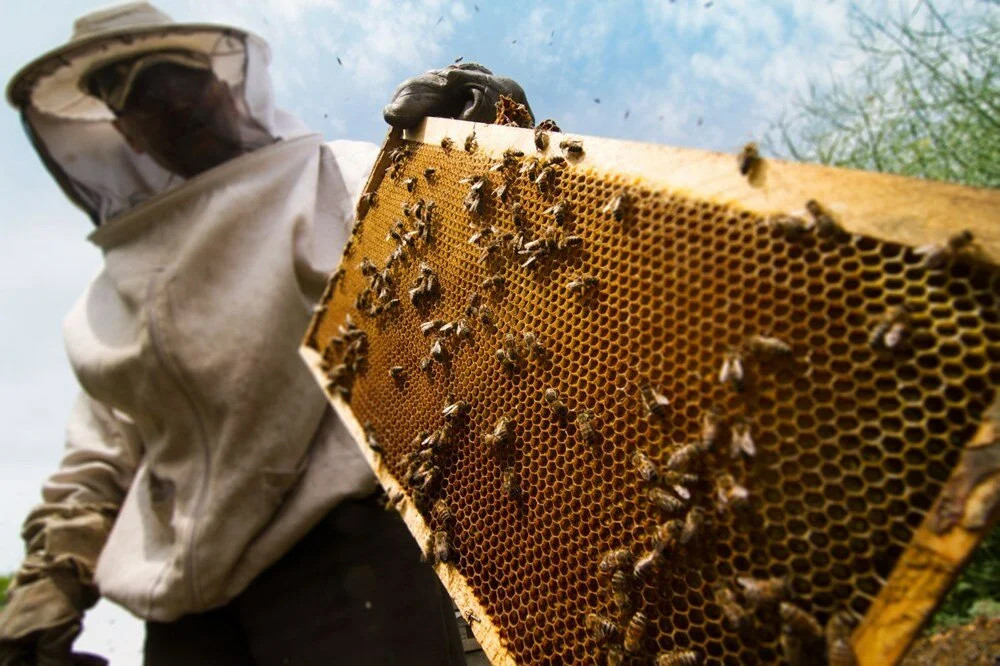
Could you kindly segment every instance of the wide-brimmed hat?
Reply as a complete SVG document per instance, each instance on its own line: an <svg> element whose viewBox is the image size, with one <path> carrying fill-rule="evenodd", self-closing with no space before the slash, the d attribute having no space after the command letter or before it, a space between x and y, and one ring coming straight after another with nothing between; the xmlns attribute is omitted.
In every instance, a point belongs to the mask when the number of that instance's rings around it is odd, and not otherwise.
<svg viewBox="0 0 1000 666"><path fill-rule="evenodd" d="M251 33L231 26L199 23L189 24L175 23L168 15L146 2L134 2L92 12L77 19L69 42L32 61L13 76L7 88L7 100L18 109L30 104L42 112L60 117L84 120L108 118L111 114L106 104L91 93L87 85L88 75L113 62L148 52L165 51L181 53L205 54L215 61L228 50L242 51L243 42L248 38L263 41Z"/></svg>

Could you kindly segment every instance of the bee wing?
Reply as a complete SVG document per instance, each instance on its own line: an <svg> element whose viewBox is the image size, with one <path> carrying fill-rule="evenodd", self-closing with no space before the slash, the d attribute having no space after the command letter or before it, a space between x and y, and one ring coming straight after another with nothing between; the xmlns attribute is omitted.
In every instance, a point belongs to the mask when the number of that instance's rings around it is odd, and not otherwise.
<svg viewBox="0 0 1000 666"><path fill-rule="evenodd" d="M671 487L676 494L680 497L685 500L690 500L691 496L690 491L684 486L677 484L673 484Z"/></svg>

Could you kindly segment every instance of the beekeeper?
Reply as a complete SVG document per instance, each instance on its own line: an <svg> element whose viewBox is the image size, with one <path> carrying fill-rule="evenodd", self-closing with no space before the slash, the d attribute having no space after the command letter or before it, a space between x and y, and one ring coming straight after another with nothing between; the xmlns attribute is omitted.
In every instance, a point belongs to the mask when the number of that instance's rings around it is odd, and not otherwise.
<svg viewBox="0 0 1000 666"><path fill-rule="evenodd" d="M70 42L28 64L12 79L7 94L45 166L69 198L96 224L88 239L102 251L105 264L64 320L67 353L82 389L70 416L63 464L42 487L43 502L29 514L23 529L27 553L0 618L0 663L85 663L70 651L84 611L104 595L147 621L146 664L449 664L465 662L449 600L397 515L378 508L373 476L296 352L326 277L337 265L351 224L354 205L378 150L373 144L342 140L328 143L274 105L267 73L268 47L259 37L234 27L176 23L149 4L137 3L91 13L76 21ZM408 127L427 114L490 121L499 93L525 102L521 87L476 65L433 71L403 83L384 112L387 121Z"/></svg>

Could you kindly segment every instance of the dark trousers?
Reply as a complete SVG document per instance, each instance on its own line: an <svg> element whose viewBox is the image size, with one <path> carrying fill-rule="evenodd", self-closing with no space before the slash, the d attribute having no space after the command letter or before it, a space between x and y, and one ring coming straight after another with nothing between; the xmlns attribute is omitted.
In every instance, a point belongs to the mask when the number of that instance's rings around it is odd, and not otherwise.
<svg viewBox="0 0 1000 666"><path fill-rule="evenodd" d="M341 503L284 557L259 576L243 593L225 606L168 623L146 622L145 666L211 665L216 666L388 665L441 666L465 665L464 654L450 599L431 568L419 562L419 548L396 513L384 511L373 498Z"/></svg>

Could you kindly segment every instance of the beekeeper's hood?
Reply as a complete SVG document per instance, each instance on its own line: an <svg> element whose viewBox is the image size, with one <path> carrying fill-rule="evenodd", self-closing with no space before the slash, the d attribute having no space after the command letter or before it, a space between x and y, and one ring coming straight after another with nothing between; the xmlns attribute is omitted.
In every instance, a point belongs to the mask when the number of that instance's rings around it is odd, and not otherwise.
<svg viewBox="0 0 1000 666"><path fill-rule="evenodd" d="M271 53L262 38L234 27L206 24L179 24L147 2L137 2L96 11L77 19L69 42L26 65L13 77L7 88L8 101L21 111L25 130L48 169L69 197L99 224L148 198L182 183L183 178L164 169L146 154L136 153L111 123L116 118L106 104L91 93L92 74L116 62L158 52L181 63L210 68L218 78L228 84L240 115L240 136L246 151L277 141L309 133L306 127L292 115L275 108L267 68Z"/></svg>

